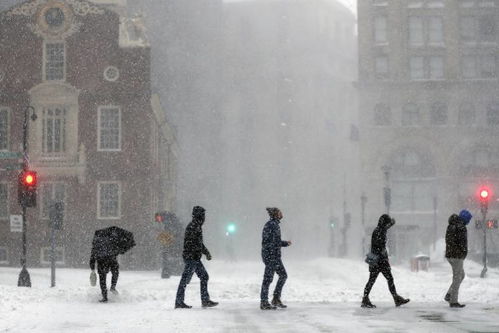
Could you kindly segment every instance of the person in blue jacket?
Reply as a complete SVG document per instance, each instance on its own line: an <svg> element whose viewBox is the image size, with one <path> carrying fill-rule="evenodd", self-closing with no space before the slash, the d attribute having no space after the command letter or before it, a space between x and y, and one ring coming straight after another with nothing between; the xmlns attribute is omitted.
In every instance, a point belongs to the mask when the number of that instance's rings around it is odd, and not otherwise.
<svg viewBox="0 0 499 333"><path fill-rule="evenodd" d="M285 308L288 307L281 302L281 295L283 287L287 278L287 274L281 258L281 247L286 247L291 245L291 241L281 241L280 222L284 216L278 208L274 207L266 209L271 219L264 226L262 234L262 258L265 265L265 269L261 291L261 301L260 308L263 310L273 310L277 308ZM273 280L274 273L278 274L279 278L274 291L272 303L271 305L268 300L269 288Z"/></svg>

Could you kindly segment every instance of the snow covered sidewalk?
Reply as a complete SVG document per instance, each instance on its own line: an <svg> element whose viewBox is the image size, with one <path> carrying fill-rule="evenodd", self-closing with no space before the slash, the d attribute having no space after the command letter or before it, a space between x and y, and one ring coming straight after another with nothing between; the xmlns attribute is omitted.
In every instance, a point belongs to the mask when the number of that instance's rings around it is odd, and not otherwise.
<svg viewBox="0 0 499 333"><path fill-rule="evenodd" d="M490 269L488 279L479 279L480 265L467 261L465 265L467 276L462 285L460 300L468 306L462 310L450 309L442 299L451 281L449 265L445 263L432 267L430 272L411 273L406 267L392 268L399 294L412 299L407 306L395 308L388 292L385 280L381 276L373 289L371 300L379 307L373 311L359 308L364 285L368 277L367 266L362 262L343 259L316 259L309 261L288 261L287 267L289 278L283 293L283 301L289 305L289 309L266 312L259 310L259 293L264 264L256 262L244 262L228 263L221 261L206 262L210 278L210 293L213 300L221 302L218 308L200 309L199 280L194 277L187 290L186 303L195 306L190 310L173 310L173 304L179 277L160 279L158 272L121 271L118 286L121 295L111 297L109 304L98 303L100 293L98 287L89 287L89 270L71 269L57 269L57 288L50 288L50 269L30 269L33 288L16 288L19 269L0 268L0 332L201 332L425 332L499 332L499 270Z"/></svg>

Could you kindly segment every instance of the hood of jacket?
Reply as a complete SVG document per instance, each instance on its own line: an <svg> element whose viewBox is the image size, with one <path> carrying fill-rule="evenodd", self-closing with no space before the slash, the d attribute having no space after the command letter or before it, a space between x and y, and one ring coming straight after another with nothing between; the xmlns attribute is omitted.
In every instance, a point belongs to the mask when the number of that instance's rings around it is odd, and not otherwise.
<svg viewBox="0 0 499 333"><path fill-rule="evenodd" d="M385 229L389 229L391 227L395 224L395 222L388 214L384 214L380 216L378 223L378 227Z"/></svg>
<svg viewBox="0 0 499 333"><path fill-rule="evenodd" d="M460 217L456 214L452 214L449 218L448 220L448 224L450 225L459 226L464 225L464 223Z"/></svg>

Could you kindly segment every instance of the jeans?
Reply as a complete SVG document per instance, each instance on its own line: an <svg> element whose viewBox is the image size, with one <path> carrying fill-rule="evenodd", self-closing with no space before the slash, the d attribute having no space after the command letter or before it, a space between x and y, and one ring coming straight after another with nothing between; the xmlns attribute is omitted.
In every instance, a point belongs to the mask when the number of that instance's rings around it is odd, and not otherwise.
<svg viewBox="0 0 499 333"><path fill-rule="evenodd" d="M446 258L450 264L452 268L453 276L453 280L448 292L450 296L450 303L457 303L458 301L459 288L465 276L463 265L464 263L464 259L452 258Z"/></svg>
<svg viewBox="0 0 499 333"><path fill-rule="evenodd" d="M176 298L176 304L184 303L185 291L186 287L189 283L194 273L194 271L200 280L201 298L202 302L208 301L210 298L208 292L208 284L209 276L204 266L200 260L184 260L185 265L184 270L178 288Z"/></svg>
<svg viewBox="0 0 499 333"><path fill-rule="evenodd" d="M364 297L368 297L375 282L380 272L383 274L387 281L390 292L393 296L397 295L393 277L391 272L391 268L389 264L381 264L372 268L370 266L370 274L369 279L365 287L364 293Z"/></svg>
<svg viewBox="0 0 499 333"><path fill-rule="evenodd" d="M99 282L103 298L106 299L107 297L107 285L106 280L107 274L110 270L112 274L111 285L111 289L115 288L118 280L119 274L119 263L115 260L97 260L97 269L99 277Z"/></svg>
<svg viewBox="0 0 499 333"><path fill-rule="evenodd" d="M274 292L274 298L280 298L281 296L282 290L285 283L287 279L287 273L281 259L276 261L265 262L265 268L262 286L261 289L261 301L263 302L268 301L269 287L273 280L274 272L279 276Z"/></svg>

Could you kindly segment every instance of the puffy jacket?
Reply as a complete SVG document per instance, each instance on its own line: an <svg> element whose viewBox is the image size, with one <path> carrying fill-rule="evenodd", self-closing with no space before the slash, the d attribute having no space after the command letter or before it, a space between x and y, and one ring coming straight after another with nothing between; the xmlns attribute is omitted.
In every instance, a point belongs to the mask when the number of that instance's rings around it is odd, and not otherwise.
<svg viewBox="0 0 499 333"><path fill-rule="evenodd" d="M278 219L272 219L265 224L262 233L262 258L265 263L273 262L277 261L281 259L281 247L286 247L289 245L288 242L281 240L281 233Z"/></svg>
<svg viewBox="0 0 499 333"><path fill-rule="evenodd" d="M186 226L184 241L183 260L200 260L203 254L210 257L210 253L203 243L202 227L203 221L198 219L194 219Z"/></svg>
<svg viewBox="0 0 499 333"><path fill-rule="evenodd" d="M450 258L465 259L467 255L468 251L467 236L467 229L463 221L459 217L458 215L454 214L449 217L448 223L449 222L446 233L446 250L445 257Z"/></svg>

